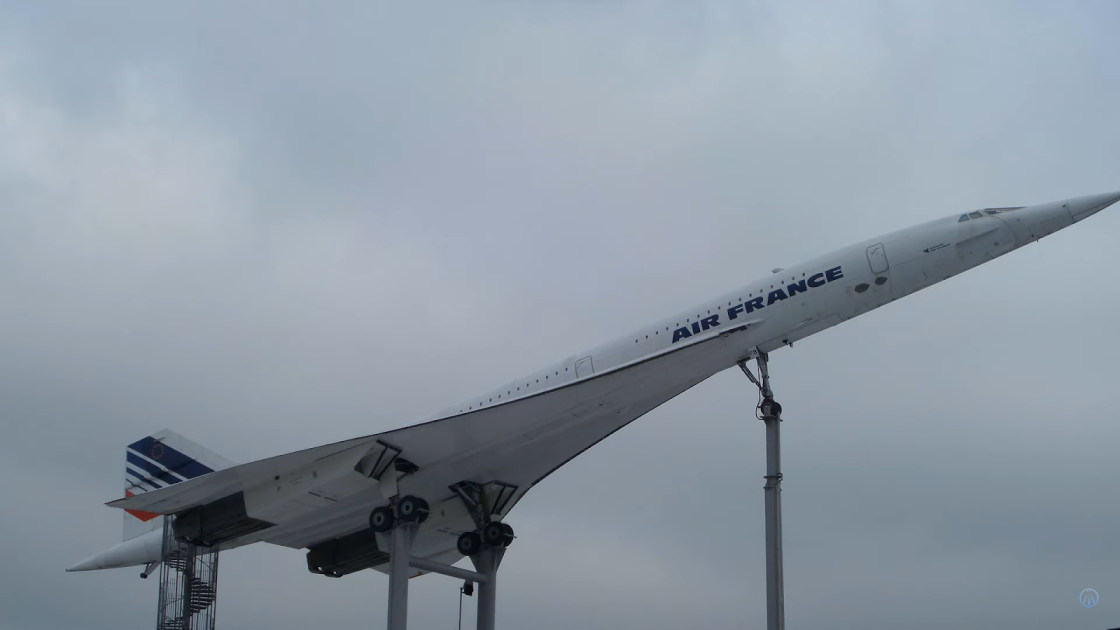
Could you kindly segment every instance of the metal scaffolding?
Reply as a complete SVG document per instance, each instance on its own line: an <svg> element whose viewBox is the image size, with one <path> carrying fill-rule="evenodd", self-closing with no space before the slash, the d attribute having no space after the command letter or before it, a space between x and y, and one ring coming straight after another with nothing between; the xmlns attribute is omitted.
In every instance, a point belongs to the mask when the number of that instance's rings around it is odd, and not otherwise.
<svg viewBox="0 0 1120 630"><path fill-rule="evenodd" d="M157 630L215 630L216 614L218 551L177 541L174 536L173 515L164 518L157 625Z"/></svg>

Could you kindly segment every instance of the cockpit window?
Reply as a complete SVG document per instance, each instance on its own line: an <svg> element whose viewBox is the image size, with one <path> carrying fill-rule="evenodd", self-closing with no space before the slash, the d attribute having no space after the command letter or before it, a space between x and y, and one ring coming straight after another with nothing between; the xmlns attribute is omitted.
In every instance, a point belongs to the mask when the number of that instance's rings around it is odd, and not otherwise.
<svg viewBox="0 0 1120 630"><path fill-rule="evenodd" d="M985 214L990 215L994 215L1005 212L1021 209L1023 207L1011 207L989 208L982 210L984 212L976 211L961 215L957 222L964 222L974 218L982 218Z"/></svg>

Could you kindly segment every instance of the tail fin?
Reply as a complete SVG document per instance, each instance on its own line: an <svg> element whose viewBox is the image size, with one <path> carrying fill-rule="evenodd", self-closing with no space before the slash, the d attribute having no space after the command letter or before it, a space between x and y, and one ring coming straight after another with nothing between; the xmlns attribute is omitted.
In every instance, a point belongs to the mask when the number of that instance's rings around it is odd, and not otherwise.
<svg viewBox="0 0 1120 630"><path fill-rule="evenodd" d="M232 466L232 462L204 448L169 430L164 430L128 445L126 453L125 482L125 496L132 496L162 488ZM123 540L127 540L162 527L163 518L157 514L134 510L125 510L124 517Z"/></svg>

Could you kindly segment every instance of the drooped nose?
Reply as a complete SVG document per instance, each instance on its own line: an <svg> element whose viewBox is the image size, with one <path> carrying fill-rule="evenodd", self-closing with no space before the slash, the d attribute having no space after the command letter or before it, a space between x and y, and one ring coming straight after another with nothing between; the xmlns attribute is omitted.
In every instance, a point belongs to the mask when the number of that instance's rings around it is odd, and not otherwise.
<svg viewBox="0 0 1120 630"><path fill-rule="evenodd" d="M1081 197L1068 200L1066 204L1073 221L1078 222L1104 209L1120 200L1120 192L1113 192L1101 194Z"/></svg>
<svg viewBox="0 0 1120 630"><path fill-rule="evenodd" d="M1018 247L1038 240L1082 220L1120 200L1120 192L1109 193L1072 198L1067 200L1034 205L1002 212L997 215L1013 231Z"/></svg>
<svg viewBox="0 0 1120 630"><path fill-rule="evenodd" d="M1069 201L1057 201L1015 209L998 215L1012 231L1019 246L1038 240L1073 224L1072 216L1068 206Z"/></svg>

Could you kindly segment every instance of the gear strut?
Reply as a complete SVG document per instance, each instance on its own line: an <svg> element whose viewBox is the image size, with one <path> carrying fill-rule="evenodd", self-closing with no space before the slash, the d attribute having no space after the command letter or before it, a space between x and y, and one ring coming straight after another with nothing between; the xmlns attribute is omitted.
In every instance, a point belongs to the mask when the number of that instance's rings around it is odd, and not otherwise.
<svg viewBox="0 0 1120 630"><path fill-rule="evenodd" d="M781 488L782 475L780 461L781 457L780 444L781 405L774 399L770 384L768 368L768 355L753 348L748 355L756 361L761 381L757 380L747 366L746 359L737 363L743 372L759 389L761 399L758 405L758 411L766 429L766 482L764 487L767 588L767 630L785 630L784 607L784 583L782 549Z"/></svg>

